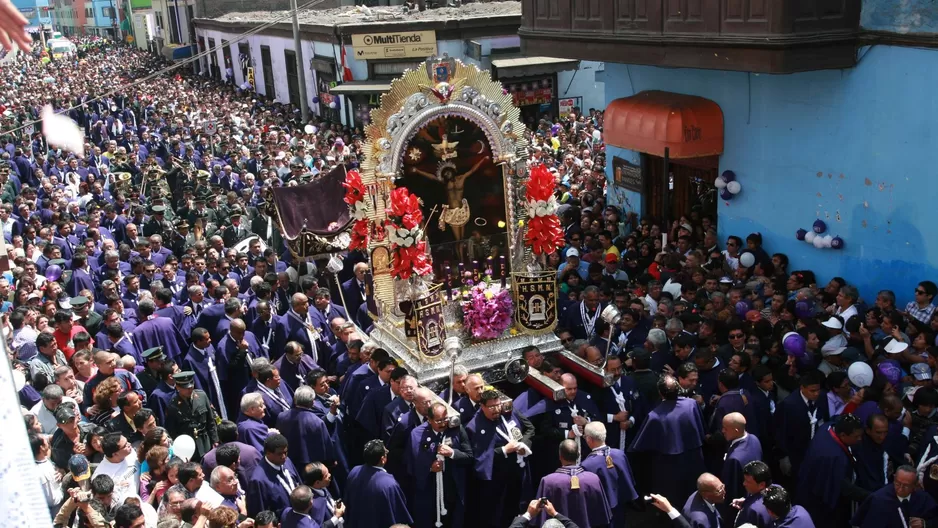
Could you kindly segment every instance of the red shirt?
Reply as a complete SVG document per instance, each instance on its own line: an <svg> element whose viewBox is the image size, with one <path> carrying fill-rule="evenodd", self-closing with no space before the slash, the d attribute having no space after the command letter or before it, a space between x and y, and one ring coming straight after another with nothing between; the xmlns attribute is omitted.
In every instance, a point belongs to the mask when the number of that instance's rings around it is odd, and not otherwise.
<svg viewBox="0 0 938 528"><path fill-rule="evenodd" d="M58 330L53 332L58 348L63 351L68 361L75 351L72 340L75 335L80 332L88 332L85 328L79 325L73 324L71 330L70 335L67 336Z"/></svg>

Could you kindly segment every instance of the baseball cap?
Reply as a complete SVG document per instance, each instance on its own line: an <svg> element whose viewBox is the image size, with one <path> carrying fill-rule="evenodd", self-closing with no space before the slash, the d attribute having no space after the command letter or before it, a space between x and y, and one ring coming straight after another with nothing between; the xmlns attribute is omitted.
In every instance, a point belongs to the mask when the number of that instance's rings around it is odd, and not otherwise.
<svg viewBox="0 0 938 528"><path fill-rule="evenodd" d="M75 482L81 482L90 478L91 474L89 462L85 456L80 454L73 454L68 461L68 468Z"/></svg>
<svg viewBox="0 0 938 528"><path fill-rule="evenodd" d="M828 328L841 330L843 327L843 323L839 317L833 316L827 320L822 323L822 325Z"/></svg>
<svg viewBox="0 0 938 528"><path fill-rule="evenodd" d="M911 366L911 372L915 379L920 381L932 379L932 373L930 368L927 363L916 363Z"/></svg>
<svg viewBox="0 0 938 528"><path fill-rule="evenodd" d="M627 354L628 358L647 361L651 359L651 353L647 349L639 347L634 349Z"/></svg>
<svg viewBox="0 0 938 528"><path fill-rule="evenodd" d="M887 354L897 354L902 352L910 346L906 343L902 342L895 339L891 339L885 344L884 349Z"/></svg>
<svg viewBox="0 0 938 528"><path fill-rule="evenodd" d="M54 416L58 424L65 424L71 422L78 414L78 410L75 404L69 401L62 402L55 410Z"/></svg>
<svg viewBox="0 0 938 528"><path fill-rule="evenodd" d="M578 250L575 248L569 248L566 253L566 257L575 257L579 258L580 254Z"/></svg>
<svg viewBox="0 0 938 528"><path fill-rule="evenodd" d="M841 355L847 347L837 347L830 349L822 349L822 356L826 357L829 356Z"/></svg>
<svg viewBox="0 0 938 528"><path fill-rule="evenodd" d="M617 256L613 253L607 253L605 256L605 262L609 263L613 263L618 262L618 260Z"/></svg>

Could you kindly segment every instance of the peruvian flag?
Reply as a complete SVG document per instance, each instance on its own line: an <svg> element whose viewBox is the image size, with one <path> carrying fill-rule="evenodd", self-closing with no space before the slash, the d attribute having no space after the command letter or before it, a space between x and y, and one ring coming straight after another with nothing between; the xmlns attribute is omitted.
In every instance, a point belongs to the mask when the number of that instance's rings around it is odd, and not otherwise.
<svg viewBox="0 0 938 528"><path fill-rule="evenodd" d="M344 43L341 47L342 76L343 83L344 82L352 81L353 79L352 71L350 69L347 65L346 58L346 49Z"/></svg>

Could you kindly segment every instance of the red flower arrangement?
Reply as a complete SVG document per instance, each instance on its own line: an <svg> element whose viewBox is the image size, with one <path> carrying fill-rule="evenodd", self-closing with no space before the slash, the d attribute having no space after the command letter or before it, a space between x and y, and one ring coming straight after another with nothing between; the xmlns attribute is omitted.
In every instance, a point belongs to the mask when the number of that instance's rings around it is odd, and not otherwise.
<svg viewBox="0 0 938 528"><path fill-rule="evenodd" d="M542 163L531 170L526 189L528 224L525 236L525 244L538 256L552 253L562 246L564 242L563 233L559 219L556 214L557 203L553 193L555 185L554 178Z"/></svg>
<svg viewBox="0 0 938 528"><path fill-rule="evenodd" d="M346 189L344 201L348 204L352 218L355 220L351 232L351 240L349 246L349 250L363 249L367 248L370 230L369 227L370 222L367 217L367 207L365 199L366 191L359 172L353 170L347 172L346 179L343 185Z"/></svg>
<svg viewBox="0 0 938 528"><path fill-rule="evenodd" d="M392 274L396 279L407 280L415 276L420 277L432 274L432 265L431 260L427 253L427 249L423 231L420 226L423 219L419 198L401 186L393 191L390 196L389 219L385 226L392 245Z"/></svg>

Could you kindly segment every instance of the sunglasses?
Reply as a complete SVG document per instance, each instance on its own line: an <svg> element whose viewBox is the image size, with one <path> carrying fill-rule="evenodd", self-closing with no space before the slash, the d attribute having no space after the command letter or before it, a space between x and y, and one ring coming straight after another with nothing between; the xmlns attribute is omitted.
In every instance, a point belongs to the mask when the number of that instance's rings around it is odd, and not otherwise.
<svg viewBox="0 0 938 528"><path fill-rule="evenodd" d="M731 339L740 339L745 337L745 335L743 334L733 334L729 335L730 340Z"/></svg>
<svg viewBox="0 0 938 528"><path fill-rule="evenodd" d="M571 337L572 338L561 339L561 342L564 343L569 343L574 341L575 340Z"/></svg>
<svg viewBox="0 0 938 528"><path fill-rule="evenodd" d="M923 290L916 289L915 292L915 294L925 295L927 293Z"/></svg>

